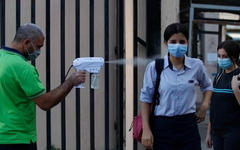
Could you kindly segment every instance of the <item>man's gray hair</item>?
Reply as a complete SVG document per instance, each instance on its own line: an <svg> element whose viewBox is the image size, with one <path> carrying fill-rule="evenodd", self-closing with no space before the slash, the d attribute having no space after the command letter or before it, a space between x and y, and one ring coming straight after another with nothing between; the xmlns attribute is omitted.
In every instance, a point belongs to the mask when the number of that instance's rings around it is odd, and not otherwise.
<svg viewBox="0 0 240 150"><path fill-rule="evenodd" d="M21 25L18 29L14 38L14 41L17 42L21 42L26 39L31 39L29 40L34 41L39 37L44 37L44 34L42 30L38 25L30 23L26 23L28 24Z"/></svg>

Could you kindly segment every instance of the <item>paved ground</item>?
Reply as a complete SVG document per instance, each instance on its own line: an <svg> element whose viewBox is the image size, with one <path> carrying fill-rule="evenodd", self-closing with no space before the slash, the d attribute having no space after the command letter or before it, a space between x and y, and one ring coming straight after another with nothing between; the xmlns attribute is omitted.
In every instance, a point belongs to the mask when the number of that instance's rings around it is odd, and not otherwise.
<svg viewBox="0 0 240 150"><path fill-rule="evenodd" d="M206 147L205 140L206 135L207 131L208 119L209 114L208 112L205 120L205 121L199 124L199 130L201 137L202 144L201 144L202 146L202 150L213 150L213 148L210 149Z"/></svg>

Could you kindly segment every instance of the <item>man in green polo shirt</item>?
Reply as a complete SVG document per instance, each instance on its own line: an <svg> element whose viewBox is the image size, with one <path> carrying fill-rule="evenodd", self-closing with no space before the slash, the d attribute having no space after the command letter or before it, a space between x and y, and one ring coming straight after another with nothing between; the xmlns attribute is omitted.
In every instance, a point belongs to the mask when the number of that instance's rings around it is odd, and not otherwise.
<svg viewBox="0 0 240 150"><path fill-rule="evenodd" d="M34 24L26 24L19 27L14 38L9 47L3 47L0 51L0 65L1 63L0 72L0 150L37 150L36 143L36 116L35 103L43 110L48 110L60 102L70 91L75 85L85 82L85 72L83 71L73 73L63 84L51 91L46 93L43 85L39 79L38 71L28 62L37 58L40 54L40 49L44 44L44 35L40 27Z"/></svg>

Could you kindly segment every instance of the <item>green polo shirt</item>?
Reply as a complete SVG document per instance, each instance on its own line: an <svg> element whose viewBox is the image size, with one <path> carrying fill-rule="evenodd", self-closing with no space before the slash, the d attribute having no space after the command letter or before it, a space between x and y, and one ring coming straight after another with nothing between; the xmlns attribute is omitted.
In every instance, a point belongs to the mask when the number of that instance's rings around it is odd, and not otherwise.
<svg viewBox="0 0 240 150"><path fill-rule="evenodd" d="M35 67L28 63L26 59L19 53L15 49L5 48L0 50L0 111L0 144L9 144L30 143L30 141L36 142L37 138L36 133L36 115L35 104L32 99L39 96L45 92L45 88L39 79L39 75Z"/></svg>

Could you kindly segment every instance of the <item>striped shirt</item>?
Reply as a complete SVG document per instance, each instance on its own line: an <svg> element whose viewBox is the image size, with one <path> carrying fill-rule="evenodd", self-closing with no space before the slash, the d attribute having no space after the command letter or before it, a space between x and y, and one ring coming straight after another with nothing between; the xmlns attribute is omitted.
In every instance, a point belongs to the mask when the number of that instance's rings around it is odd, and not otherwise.
<svg viewBox="0 0 240 150"><path fill-rule="evenodd" d="M240 73L240 68L238 68L233 71L229 73L222 73L219 77L217 82L215 78L213 92L211 99L210 108L210 119L211 125L213 129L225 129L231 127L236 126L240 127L240 107L238 103L237 99L236 99L231 86L232 77Z"/></svg>

